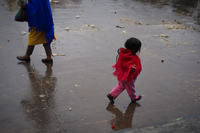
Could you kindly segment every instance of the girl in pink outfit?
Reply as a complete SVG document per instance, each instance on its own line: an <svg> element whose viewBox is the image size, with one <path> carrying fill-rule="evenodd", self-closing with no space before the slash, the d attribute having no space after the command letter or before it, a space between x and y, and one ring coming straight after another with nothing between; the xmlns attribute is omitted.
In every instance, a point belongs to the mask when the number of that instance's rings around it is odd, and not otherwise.
<svg viewBox="0 0 200 133"><path fill-rule="evenodd" d="M117 86L113 88L113 89L107 96L112 104L113 102L114 104L114 99L116 99L119 94L120 94L126 89L130 98L132 102L135 102L141 99L142 97L141 95L137 96L135 93L135 81L137 77L140 73L142 69L140 59L137 54L138 53L140 52L142 43L136 38L132 37L125 42L125 48L120 48L120 51L118 59L115 65L113 66L112 66L115 70L113 74L113 75L117 77L118 81L119 81Z"/></svg>

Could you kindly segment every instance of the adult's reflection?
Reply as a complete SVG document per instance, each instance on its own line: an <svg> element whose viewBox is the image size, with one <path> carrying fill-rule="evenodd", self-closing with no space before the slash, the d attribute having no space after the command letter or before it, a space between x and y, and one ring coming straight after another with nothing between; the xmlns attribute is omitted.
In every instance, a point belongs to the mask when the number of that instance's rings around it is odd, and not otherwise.
<svg viewBox="0 0 200 133"><path fill-rule="evenodd" d="M125 112L126 113L121 113L123 112L119 110L114 104L110 103L108 105L106 109L108 111L115 115L115 118L111 120L110 119L110 123L111 127L113 126L111 125L115 125L115 128L112 128L114 130L118 130L123 129L130 128L132 127L132 123L134 112L136 108L136 107L140 107L140 104L136 103L132 103L132 101L128 106Z"/></svg>
<svg viewBox="0 0 200 133"><path fill-rule="evenodd" d="M24 112L26 115L26 119L35 127L37 131L42 132L46 132L50 130L55 126L54 124L56 121L56 116L53 109L54 105L54 91L57 79L54 77L52 77L52 65L54 64L46 64L46 71L44 75L44 76L39 74L30 64L29 62L23 62L21 63L26 68L28 73L30 84L30 91L29 95L24 98L21 102Z"/></svg>

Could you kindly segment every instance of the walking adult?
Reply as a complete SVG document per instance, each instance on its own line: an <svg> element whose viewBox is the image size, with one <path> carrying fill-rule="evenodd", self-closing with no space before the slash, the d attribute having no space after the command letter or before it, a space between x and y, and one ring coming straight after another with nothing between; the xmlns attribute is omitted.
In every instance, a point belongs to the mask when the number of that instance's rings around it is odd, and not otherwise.
<svg viewBox="0 0 200 133"><path fill-rule="evenodd" d="M29 32L28 39L28 46L26 52L23 56L17 56L17 60L18 59L21 61L30 62L30 56L32 55L35 45L42 44L43 44L46 54L47 57L43 59L42 58L42 62L49 63L53 63L51 46L50 45L54 38L56 40L57 38L54 29L54 25L53 20L52 13L49 0L28 0L28 3L26 3L22 4L22 8L26 8L27 15L28 19Z"/></svg>

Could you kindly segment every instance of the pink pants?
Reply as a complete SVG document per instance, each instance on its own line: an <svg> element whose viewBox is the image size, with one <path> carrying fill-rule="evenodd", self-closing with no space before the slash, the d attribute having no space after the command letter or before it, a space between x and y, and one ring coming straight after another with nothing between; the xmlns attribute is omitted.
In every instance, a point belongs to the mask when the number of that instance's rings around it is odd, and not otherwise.
<svg viewBox="0 0 200 133"><path fill-rule="evenodd" d="M123 82L119 81L118 85L114 87L112 91L110 93L113 97L115 100L117 98L119 94L120 94L126 89L127 92L131 100L134 100L138 98L138 96L134 93L136 93L135 88L135 81L134 80L128 83L126 82Z"/></svg>

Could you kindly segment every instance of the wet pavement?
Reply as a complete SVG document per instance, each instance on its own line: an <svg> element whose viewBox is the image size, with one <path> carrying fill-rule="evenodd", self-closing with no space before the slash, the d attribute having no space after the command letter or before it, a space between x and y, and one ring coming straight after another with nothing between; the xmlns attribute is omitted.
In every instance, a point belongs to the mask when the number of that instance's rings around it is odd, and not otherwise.
<svg viewBox="0 0 200 133"><path fill-rule="evenodd" d="M172 120L159 123L158 123L151 125L148 126L129 129L125 129L117 131L115 132L118 133L173 133L199 133L200 131L199 124L200 126L200 120L199 122L200 117L198 114L197 116L193 116L188 118L180 118Z"/></svg>
<svg viewBox="0 0 200 133"><path fill-rule="evenodd" d="M153 125L156 123L164 123L173 120L178 121L186 118L199 116L200 106L200 29L199 25L200 23L200 1L196 0L187 1L183 0L103 0L99 1L95 0L60 0L60 3L51 3L54 20L55 28L58 39L52 43L53 57L54 61L53 65L48 65L41 62L41 59L45 57L42 45L38 45L35 49L30 63L22 63L17 60L16 56L23 55L27 47L28 33L28 27L27 23L20 23L13 20L14 16L19 8L17 5L17 0L4 0L0 2L0 21L1 25L0 36L0 91L0 131L3 133L65 133L67 132L80 133L92 132L101 133L126 130L140 132L142 127ZM131 103L127 93L123 92L116 100L114 105L110 104L106 96L117 83L116 78L112 76L112 66L115 62L118 47L123 47L125 40L133 36L140 39L143 43L140 55L143 67L143 71L139 76L136 82L136 94L140 94L144 97L136 104ZM160 128L165 127L165 125L160 125ZM111 128L113 124L116 128Z"/></svg>

